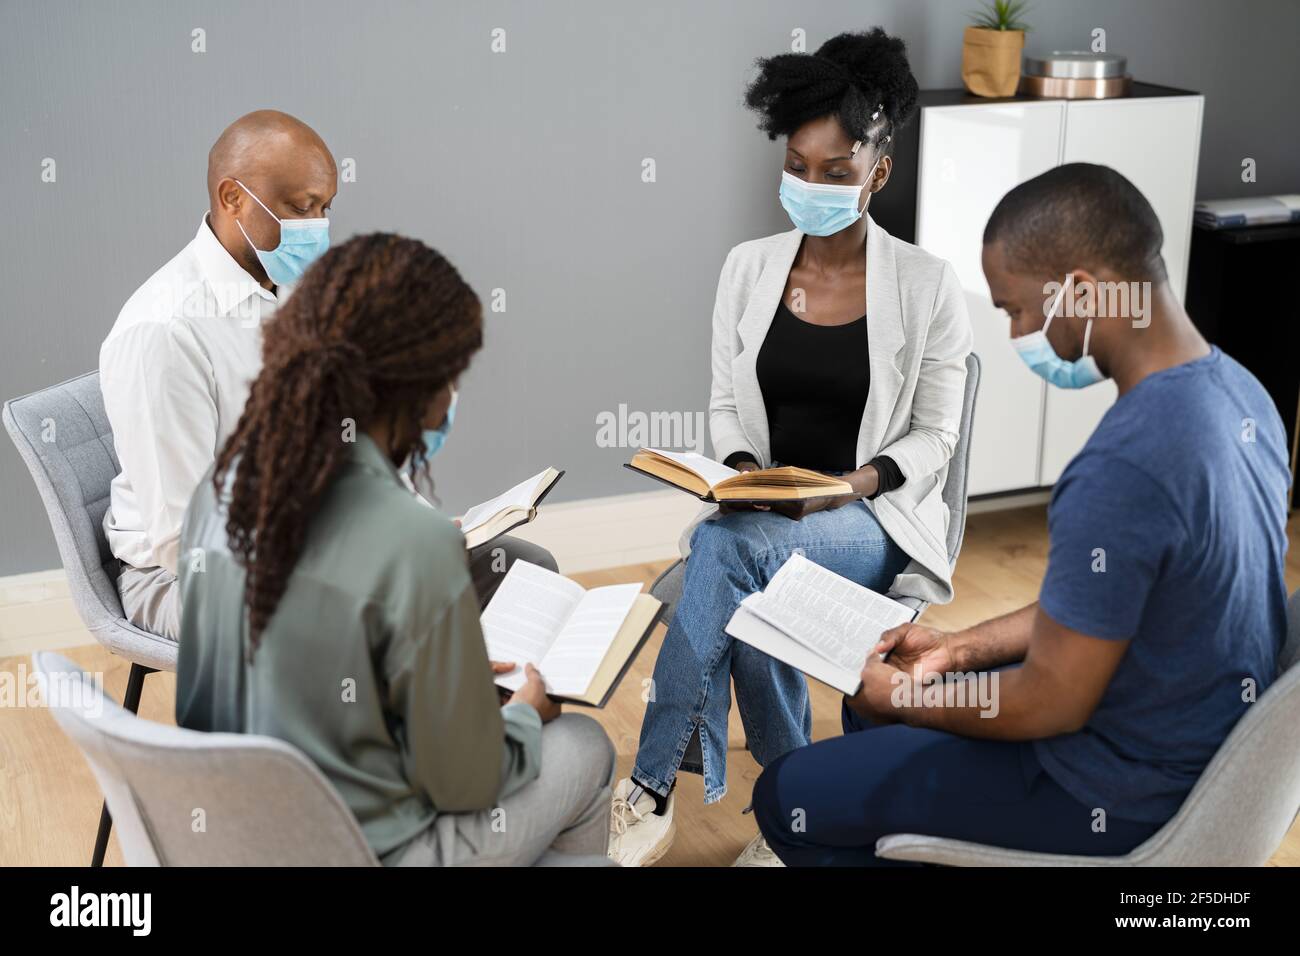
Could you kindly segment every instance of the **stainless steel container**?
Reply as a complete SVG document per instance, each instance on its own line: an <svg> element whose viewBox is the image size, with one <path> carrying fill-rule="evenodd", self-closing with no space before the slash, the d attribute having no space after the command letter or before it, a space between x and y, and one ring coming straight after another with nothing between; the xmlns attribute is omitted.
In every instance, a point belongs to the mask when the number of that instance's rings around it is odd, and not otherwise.
<svg viewBox="0 0 1300 956"><path fill-rule="evenodd" d="M1078 51L1055 51L1043 56L1024 56L1019 91L1021 95L1046 98L1084 99L1100 99L1127 96L1131 86L1131 79L1126 72L1126 58L1122 56Z"/></svg>
<svg viewBox="0 0 1300 956"><path fill-rule="evenodd" d="M1126 73L1126 58L1115 54L1074 51L1055 51L1042 56L1024 56L1022 73L1027 76L1067 79L1100 80L1125 77Z"/></svg>

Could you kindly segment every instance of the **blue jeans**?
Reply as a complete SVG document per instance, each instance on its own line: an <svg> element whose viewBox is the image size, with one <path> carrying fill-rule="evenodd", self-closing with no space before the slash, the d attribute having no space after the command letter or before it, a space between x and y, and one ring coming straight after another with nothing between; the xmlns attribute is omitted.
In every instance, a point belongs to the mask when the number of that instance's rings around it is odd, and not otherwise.
<svg viewBox="0 0 1300 956"><path fill-rule="evenodd" d="M1129 821L1107 815L1104 831L1097 832L1094 809L1076 800L1045 772L1029 743L967 738L939 731L896 724L872 725L844 706L842 716L845 736L824 740L778 759L764 770L753 790L754 817L772 849L786 865L885 866L916 865L877 857L874 849L881 836L910 832L1021 850L1078 855L1124 855L1154 834L1162 825Z"/></svg>
<svg viewBox="0 0 1300 956"><path fill-rule="evenodd" d="M734 680L738 707L752 755L762 767L811 740L811 708L803 673L725 634L724 627L744 597L763 588L795 550L821 566L883 594L909 561L907 555L887 536L868 507L860 500L839 508L815 513L796 521L772 512L742 512L718 516L699 525L693 534L682 595L654 667L652 690L643 721L633 777L644 787L666 796L679 769L704 775L706 804L720 800L726 793L727 724L731 701L730 682Z"/></svg>

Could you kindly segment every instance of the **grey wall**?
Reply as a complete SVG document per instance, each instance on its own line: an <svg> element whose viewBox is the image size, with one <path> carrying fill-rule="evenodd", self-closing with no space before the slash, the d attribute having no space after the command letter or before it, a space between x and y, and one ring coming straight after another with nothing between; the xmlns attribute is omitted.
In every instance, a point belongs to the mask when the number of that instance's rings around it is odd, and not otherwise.
<svg viewBox="0 0 1300 956"><path fill-rule="evenodd" d="M383 228L418 236L448 254L482 295L504 287L508 312L490 315L486 347L470 372L452 440L440 460L439 489L453 512L548 463L569 469L556 500L648 489L620 467L628 452L595 445L596 415L624 404L641 411L703 410L707 404L709 317L718 270L727 249L741 240L789 228L776 200L781 151L759 133L739 102L754 58L787 50L792 29L804 28L810 49L837 32L878 24L905 37L921 87L959 86L961 32L974 0L807 0L500 2L86 2L6 0L0 6L0 290L0 396L16 396L95 367L99 344L131 291L191 238L205 210L205 152L225 123L256 107L283 108L317 127L338 157L356 159L357 182L343 184L333 209L334 237ZM1199 180L1201 197L1300 192L1300 127L1295 123L1300 6L1288 0L1223 3L1180 0L1034 0L1029 50L1083 47L1099 25L1139 79L1204 91L1207 97ZM59 564L40 501L14 449L0 446L0 575ZM1258 185L1240 183L1240 161L1248 155L1259 162ZM489 33L506 28L507 53L490 53ZM206 29L207 53L191 53L191 29ZM644 157L657 161L657 183L640 182ZM57 161L57 183L41 183L41 162Z"/></svg>

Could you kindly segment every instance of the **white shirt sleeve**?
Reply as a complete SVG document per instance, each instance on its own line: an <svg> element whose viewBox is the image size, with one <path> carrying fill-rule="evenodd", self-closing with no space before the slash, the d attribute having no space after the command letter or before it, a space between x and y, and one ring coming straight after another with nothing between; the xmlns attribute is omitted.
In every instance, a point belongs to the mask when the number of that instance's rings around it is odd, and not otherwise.
<svg viewBox="0 0 1300 956"><path fill-rule="evenodd" d="M176 573L178 545L184 514L196 486L215 459L219 421L211 363L185 324L142 323L120 331L104 344L101 355L101 387L122 470L129 476L143 528L161 566Z"/></svg>

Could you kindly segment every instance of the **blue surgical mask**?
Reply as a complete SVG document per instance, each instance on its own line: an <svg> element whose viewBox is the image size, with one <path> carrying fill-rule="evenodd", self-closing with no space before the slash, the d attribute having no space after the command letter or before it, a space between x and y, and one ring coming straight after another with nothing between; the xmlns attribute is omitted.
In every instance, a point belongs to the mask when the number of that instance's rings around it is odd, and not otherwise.
<svg viewBox="0 0 1300 956"><path fill-rule="evenodd" d="M296 282L309 266L329 249L329 220L325 218L281 220L250 190L236 179L235 182L280 224L280 242L274 250L265 251L256 248L237 219L237 224L272 282L278 285Z"/></svg>
<svg viewBox="0 0 1300 956"><path fill-rule="evenodd" d="M427 429L422 432L422 437L426 450L426 458L432 458L444 445L448 436L454 420L458 397L458 391L453 388L451 401L442 424L437 429Z"/></svg>
<svg viewBox="0 0 1300 956"><path fill-rule="evenodd" d="M859 208L858 203L863 188L873 175L876 168L874 164L865 181L856 185L838 185L807 182L783 170L779 195L781 203L795 227L807 235L828 236L843 230L857 221L861 216L866 204Z"/></svg>
<svg viewBox="0 0 1300 956"><path fill-rule="evenodd" d="M1082 357L1072 361L1064 360L1056 353L1047 337L1047 329L1056 315L1065 293L1073 285L1067 277L1051 308L1046 322L1041 330L1011 340L1012 345L1025 363L1033 372L1051 384L1061 388L1078 389L1093 385L1106 379L1095 360L1088 352L1093 319L1089 318L1085 331Z"/></svg>

